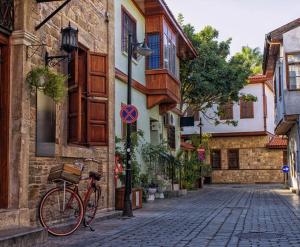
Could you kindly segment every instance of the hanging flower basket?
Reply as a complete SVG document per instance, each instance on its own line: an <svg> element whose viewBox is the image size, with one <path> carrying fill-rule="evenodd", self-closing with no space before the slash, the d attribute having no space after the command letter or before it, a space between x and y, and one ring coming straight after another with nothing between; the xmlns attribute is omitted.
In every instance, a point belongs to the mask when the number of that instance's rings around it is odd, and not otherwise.
<svg viewBox="0 0 300 247"><path fill-rule="evenodd" d="M53 101L57 103L62 102L66 94L66 89L65 82L68 78L67 76L49 69L49 67L37 67L33 69L27 74L26 81L29 87L31 92L36 92L34 91L38 90L42 92L46 95L53 99Z"/></svg>

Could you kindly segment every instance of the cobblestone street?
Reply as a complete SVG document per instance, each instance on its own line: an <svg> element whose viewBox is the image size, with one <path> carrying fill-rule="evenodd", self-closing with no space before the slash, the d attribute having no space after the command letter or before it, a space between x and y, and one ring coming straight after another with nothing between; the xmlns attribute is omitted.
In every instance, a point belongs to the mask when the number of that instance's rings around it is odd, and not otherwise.
<svg viewBox="0 0 300 247"><path fill-rule="evenodd" d="M82 228L71 236L63 238L54 238L50 237L48 242L45 246L49 247L62 246L87 246L91 247L102 246L151 246L155 247L162 246L212 246L216 247L229 246L259 246L263 247L274 246L300 246L300 202L299 197L287 190L282 190L280 185L276 186L264 185L245 186L241 185L229 185L225 186L206 186L205 190L191 192L185 197L177 199L168 199L146 204L145 208L134 212L135 216L132 220L114 219L94 223L96 231L92 232Z"/></svg>

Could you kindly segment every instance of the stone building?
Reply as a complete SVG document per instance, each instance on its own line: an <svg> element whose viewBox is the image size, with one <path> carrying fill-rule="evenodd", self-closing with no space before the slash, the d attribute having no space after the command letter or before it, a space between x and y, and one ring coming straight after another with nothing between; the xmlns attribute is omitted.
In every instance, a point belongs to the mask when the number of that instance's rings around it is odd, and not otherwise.
<svg viewBox="0 0 300 247"><path fill-rule="evenodd" d="M0 124L1 128L0 149L0 229L28 226L35 226L37 222L37 208L42 195L51 187L47 181L50 168L59 163L72 163L75 159L88 158L95 158L102 161L101 165L88 164L87 168L101 172L103 177L100 183L102 190L102 195L99 206L100 210L109 210L114 208L113 168L114 164L114 35L114 10L113 1L107 0L77 0L67 1L65 6L42 26L37 27L51 13L59 8L65 2L59 1L11 0L0 2ZM71 54L70 71L70 76L68 93L62 103L54 104L52 100L42 93L31 93L25 81L26 76L30 70L36 67L45 65L45 51L51 56L65 54L60 48L61 44L61 29L66 27L70 24L73 28L78 28L79 49ZM67 75L68 60L55 62L55 67L51 62L51 68Z"/></svg>
<svg viewBox="0 0 300 247"><path fill-rule="evenodd" d="M280 137L274 136L274 96L272 83L266 76L258 75L250 78L249 83L240 92L241 95L251 94L258 99L254 102L249 102L241 100L237 103L231 103L223 106L223 113L220 117L221 124L217 125L208 118L201 116L203 127L203 132L211 134L209 146L210 150L210 155L206 161L212 165L213 170L211 179L212 183L279 183L283 182L284 178L281 168L285 161L286 140ZM194 127L185 127L183 132L185 139L189 136L195 134L199 135L199 120L194 123ZM233 120L237 121L237 126L229 125L224 123L225 120ZM218 106L217 106L206 114L213 118Z"/></svg>

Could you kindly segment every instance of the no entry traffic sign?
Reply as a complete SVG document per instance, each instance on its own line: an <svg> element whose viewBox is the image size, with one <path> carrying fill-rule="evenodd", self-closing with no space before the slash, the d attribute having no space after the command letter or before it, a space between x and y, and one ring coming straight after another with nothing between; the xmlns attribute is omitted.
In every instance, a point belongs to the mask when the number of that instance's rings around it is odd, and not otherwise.
<svg viewBox="0 0 300 247"><path fill-rule="evenodd" d="M133 123L137 121L138 117L138 111L136 107L132 105L123 105L121 110L120 113L121 118L124 123L132 124Z"/></svg>

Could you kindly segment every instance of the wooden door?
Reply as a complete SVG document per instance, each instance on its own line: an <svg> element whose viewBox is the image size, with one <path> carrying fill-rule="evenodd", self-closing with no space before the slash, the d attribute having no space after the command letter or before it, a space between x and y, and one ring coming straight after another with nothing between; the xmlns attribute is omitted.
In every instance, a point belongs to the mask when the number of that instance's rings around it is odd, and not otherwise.
<svg viewBox="0 0 300 247"><path fill-rule="evenodd" d="M0 208L8 208L8 166L9 144L9 72L9 62L10 64L9 57L9 45L8 38L0 34L0 127L1 125L0 132L0 192Z"/></svg>

